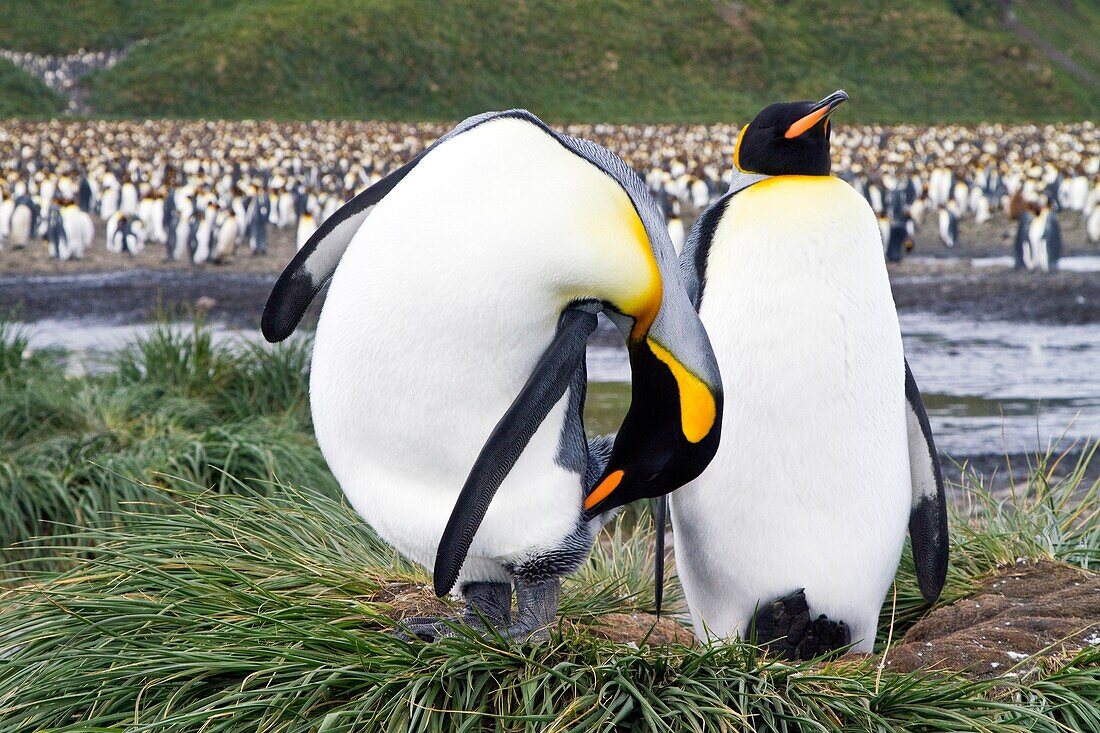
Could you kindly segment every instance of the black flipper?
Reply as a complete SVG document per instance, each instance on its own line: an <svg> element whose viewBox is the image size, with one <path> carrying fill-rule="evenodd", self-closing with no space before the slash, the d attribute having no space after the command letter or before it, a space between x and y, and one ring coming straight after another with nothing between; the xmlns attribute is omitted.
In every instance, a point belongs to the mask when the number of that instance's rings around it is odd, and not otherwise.
<svg viewBox="0 0 1100 733"><path fill-rule="evenodd" d="M277 342L285 339L296 329L309 305L331 277L351 241L373 206L383 199L408 173L429 150L425 150L405 165L394 171L348 201L317 229L280 275L267 301L261 320L261 331L268 342Z"/></svg>
<svg viewBox="0 0 1100 733"><path fill-rule="evenodd" d="M656 498L654 515L656 532L655 545L655 615L659 618L662 610L665 573L665 537L668 509L668 498L667 494Z"/></svg>
<svg viewBox="0 0 1100 733"><path fill-rule="evenodd" d="M477 458L457 500L438 547L434 571L434 585L437 595L444 596L454 585L474 537L496 492L549 412L565 393L579 364L584 360L587 338L596 329L597 319L595 313L569 308L562 314L555 337L545 351L525 385L492 432Z"/></svg>
<svg viewBox="0 0 1100 733"><path fill-rule="evenodd" d="M932 603L938 598L946 579L949 550L946 500L941 468L930 425L918 387L906 360L905 365L905 392L907 403L907 423L912 485L912 505L909 524L915 568L920 589L925 602Z"/></svg>

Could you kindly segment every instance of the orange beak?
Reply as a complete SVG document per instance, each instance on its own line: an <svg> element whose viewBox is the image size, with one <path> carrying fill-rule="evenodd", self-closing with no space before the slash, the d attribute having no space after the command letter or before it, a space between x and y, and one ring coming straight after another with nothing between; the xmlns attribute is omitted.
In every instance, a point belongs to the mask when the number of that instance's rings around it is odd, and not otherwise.
<svg viewBox="0 0 1100 733"><path fill-rule="evenodd" d="M838 90L814 105L809 113L791 125L785 133L785 138L790 139L798 137L814 127L831 114L834 109L849 98L846 92L842 90Z"/></svg>

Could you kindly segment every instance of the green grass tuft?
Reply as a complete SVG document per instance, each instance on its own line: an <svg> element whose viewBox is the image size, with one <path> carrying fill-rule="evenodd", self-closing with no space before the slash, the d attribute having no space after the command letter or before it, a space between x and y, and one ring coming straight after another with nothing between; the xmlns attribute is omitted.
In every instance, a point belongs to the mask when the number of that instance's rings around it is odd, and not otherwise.
<svg viewBox="0 0 1100 733"><path fill-rule="evenodd" d="M1034 672L1029 678L974 682L958 676L879 673L873 660L791 665L765 661L750 647L636 647L604 641L585 630L584 622L600 612L637 610L637 597L608 595L607 586L629 587L639 565L632 552L611 552L602 543L581 575L567 590L562 614L568 621L546 646L514 645L465 634L433 645L393 638L388 604L393 586L426 588L427 576L401 561L345 506L325 496L284 487L274 495L192 495L168 516L129 510L113 526L83 531L76 538L98 549L84 564L56 578L34 573L0 597L0 712L10 733L50 730L240 731L477 730L741 730L1012 731L1090 730L1100 703L1100 654L1093 648ZM639 525L636 536L618 536L627 547L648 542L650 529Z"/></svg>
<svg viewBox="0 0 1100 733"><path fill-rule="evenodd" d="M432 610L433 600L426 571L401 559L342 501L312 439L306 397L308 342L273 348L254 344L216 345L206 327L165 325L114 358L107 371L69 379L60 354L29 353L28 333L0 323L0 532L20 546L4 552L0 586L0 719L4 733L42 731L183 732L420 730L841 731L1004 733L1100 730L1100 647L1042 661L1020 676L977 681L956 675L881 671L875 658L791 665L769 661L751 646L640 646L609 641L592 630L601 615L652 611L653 523L638 511L614 521L584 567L565 583L559 626L547 645L515 645L466 633L432 645L394 638L392 615ZM1084 479L1095 445L1068 472L1057 453L1037 458L1027 485L996 497L978 477L967 475L952 517L952 567L941 605L966 596L1000 564L1052 558L1095 570L1100 560L1099 483ZM880 649L889 631L896 642L924 610L907 551L882 617ZM672 577L666 604L682 608L682 594Z"/></svg>
<svg viewBox="0 0 1100 733"><path fill-rule="evenodd" d="M261 489L280 479L335 494L338 489L312 437L307 394L309 342L297 340L274 348L252 343L215 347L210 330L196 323L189 327L164 324L114 357L107 371L69 379L58 355L27 354L28 334L0 323L0 548L15 546L37 535L68 531L67 527L90 524L132 501L157 510L166 496L163 491L208 489L224 493ZM22 551L17 547L6 554L17 558Z"/></svg>

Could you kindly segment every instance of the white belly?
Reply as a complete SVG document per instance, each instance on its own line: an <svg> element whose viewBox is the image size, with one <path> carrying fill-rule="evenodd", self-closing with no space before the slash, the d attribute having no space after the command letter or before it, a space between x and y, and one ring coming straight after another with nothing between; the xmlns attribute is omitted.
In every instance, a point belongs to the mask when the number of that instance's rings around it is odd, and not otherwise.
<svg viewBox="0 0 1100 733"><path fill-rule="evenodd" d="M720 638L743 634L757 606L804 587L812 613L847 622L860 649L871 648L878 613L900 557L911 501L905 409L902 343L873 211L850 187L834 178L798 178L763 183L735 197L714 236L701 314L722 370L726 401L722 443L715 459L700 478L671 495L678 565L698 635Z"/></svg>

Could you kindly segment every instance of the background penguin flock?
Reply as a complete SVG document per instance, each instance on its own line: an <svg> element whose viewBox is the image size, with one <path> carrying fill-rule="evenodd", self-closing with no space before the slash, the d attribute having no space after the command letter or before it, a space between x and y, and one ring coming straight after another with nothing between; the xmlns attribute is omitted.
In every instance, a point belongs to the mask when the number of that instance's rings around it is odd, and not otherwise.
<svg viewBox="0 0 1100 733"><path fill-rule="evenodd" d="M62 250L49 243L49 211L73 204L92 218L96 238L67 252L75 260L95 246L117 255L134 255L149 246L166 259L198 265L223 264L242 254L266 254L271 230L284 230L297 249L346 201L407 162L448 131L444 125L337 121L302 123L152 121L9 121L0 123L0 247L20 248L35 243L60 260ZM947 252L973 235L967 227L999 222L1004 231L980 235L997 244L1004 233L1004 254L1013 256L1023 269L1056 269L1049 229L1075 232L1070 245L1100 244L1100 130L1090 123L1055 125L901 126L844 126L833 130L833 171L865 198L880 220L884 257L895 262L908 255L926 225ZM741 128L733 125L572 125L565 132L614 149L640 175L663 210L674 248L683 247L685 228L728 189L734 171L729 162ZM72 233L54 228L53 237L82 241L83 220ZM1022 262L1021 244L1037 254ZM1045 226L1032 230L1030 222L1041 215ZM1067 231L1067 216L1081 221Z"/></svg>

